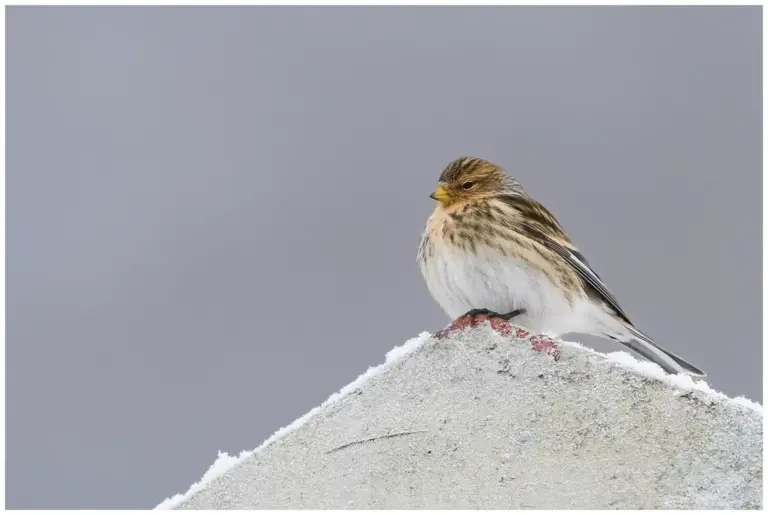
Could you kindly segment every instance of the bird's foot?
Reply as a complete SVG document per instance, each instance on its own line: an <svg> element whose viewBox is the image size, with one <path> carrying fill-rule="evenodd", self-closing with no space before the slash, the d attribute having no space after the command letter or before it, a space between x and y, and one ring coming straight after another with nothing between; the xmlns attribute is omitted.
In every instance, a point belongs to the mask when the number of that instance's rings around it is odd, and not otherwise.
<svg viewBox="0 0 768 515"><path fill-rule="evenodd" d="M459 319L466 317L470 317L474 318L483 315L488 319L494 318L498 318L507 321L526 313L526 309L517 309L512 311L508 313L502 314L484 308L482 309L473 309L462 315Z"/></svg>
<svg viewBox="0 0 768 515"><path fill-rule="evenodd" d="M501 314L487 309L473 309L454 320L449 326L435 334L436 337L442 339L450 332L471 327L475 327L484 323L486 320L490 322L492 328L504 335L512 334L512 327L508 322L515 317L525 313L525 309L518 309L505 314Z"/></svg>
<svg viewBox="0 0 768 515"><path fill-rule="evenodd" d="M526 310L517 310L503 315L484 309L475 309L457 318L447 327L433 335L438 339L443 339L451 332L481 325L486 321L490 322L491 328L503 336L510 336L520 339L528 339L534 351L544 353L550 356L555 360L560 360L560 348L550 336L542 334L532 334L524 328L510 324L509 320L524 313Z"/></svg>

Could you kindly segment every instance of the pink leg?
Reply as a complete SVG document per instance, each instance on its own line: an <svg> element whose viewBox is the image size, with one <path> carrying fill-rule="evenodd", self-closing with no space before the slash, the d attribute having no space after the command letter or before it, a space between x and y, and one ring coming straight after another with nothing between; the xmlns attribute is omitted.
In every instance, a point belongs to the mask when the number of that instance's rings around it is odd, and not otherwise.
<svg viewBox="0 0 768 515"><path fill-rule="evenodd" d="M530 335L529 331L514 325L504 319L496 317L488 317L483 314L473 316L465 315L456 319L446 328L434 334L434 338L441 339L447 337L450 332L478 326L489 320L492 329L504 336L512 336L519 339L528 339L532 346L532 349L537 352L543 352L557 360L560 358L560 349L555 342L549 337L545 335Z"/></svg>

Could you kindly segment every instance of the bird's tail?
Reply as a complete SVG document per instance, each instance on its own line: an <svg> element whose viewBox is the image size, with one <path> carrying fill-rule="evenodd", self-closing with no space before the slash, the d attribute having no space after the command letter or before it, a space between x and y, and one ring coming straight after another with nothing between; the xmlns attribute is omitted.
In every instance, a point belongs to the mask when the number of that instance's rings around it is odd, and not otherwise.
<svg viewBox="0 0 768 515"><path fill-rule="evenodd" d="M662 369L669 373L673 374L682 373L698 377L706 377L705 373L682 358L667 350L655 343L652 339L642 332L631 325L625 324L626 329L628 330L631 336L630 338L614 338L624 345L650 361L660 365Z"/></svg>

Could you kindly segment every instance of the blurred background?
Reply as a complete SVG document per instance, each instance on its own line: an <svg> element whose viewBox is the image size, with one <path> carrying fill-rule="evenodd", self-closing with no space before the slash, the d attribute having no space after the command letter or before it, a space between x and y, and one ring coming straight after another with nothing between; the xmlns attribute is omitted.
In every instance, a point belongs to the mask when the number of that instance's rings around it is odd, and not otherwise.
<svg viewBox="0 0 768 515"><path fill-rule="evenodd" d="M435 202L428 198L444 165L460 155L474 155L500 163L555 213L638 326L709 373L708 383L717 390L762 401L761 254L761 7L653 8L169 7L7 8L7 462L7 508L148 508L197 482L220 451L251 449L383 359L386 352L424 330L435 331L448 322L422 282L415 258L420 234ZM602 351L620 349L612 343L573 337Z"/></svg>

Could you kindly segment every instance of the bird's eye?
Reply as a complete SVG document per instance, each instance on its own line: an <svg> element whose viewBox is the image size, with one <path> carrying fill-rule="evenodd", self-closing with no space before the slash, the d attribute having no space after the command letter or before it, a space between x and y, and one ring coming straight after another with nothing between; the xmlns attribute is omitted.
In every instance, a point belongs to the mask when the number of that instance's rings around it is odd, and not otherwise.
<svg viewBox="0 0 768 515"><path fill-rule="evenodd" d="M475 184L474 182L469 181L462 184L462 188L465 190L469 190L473 188Z"/></svg>

